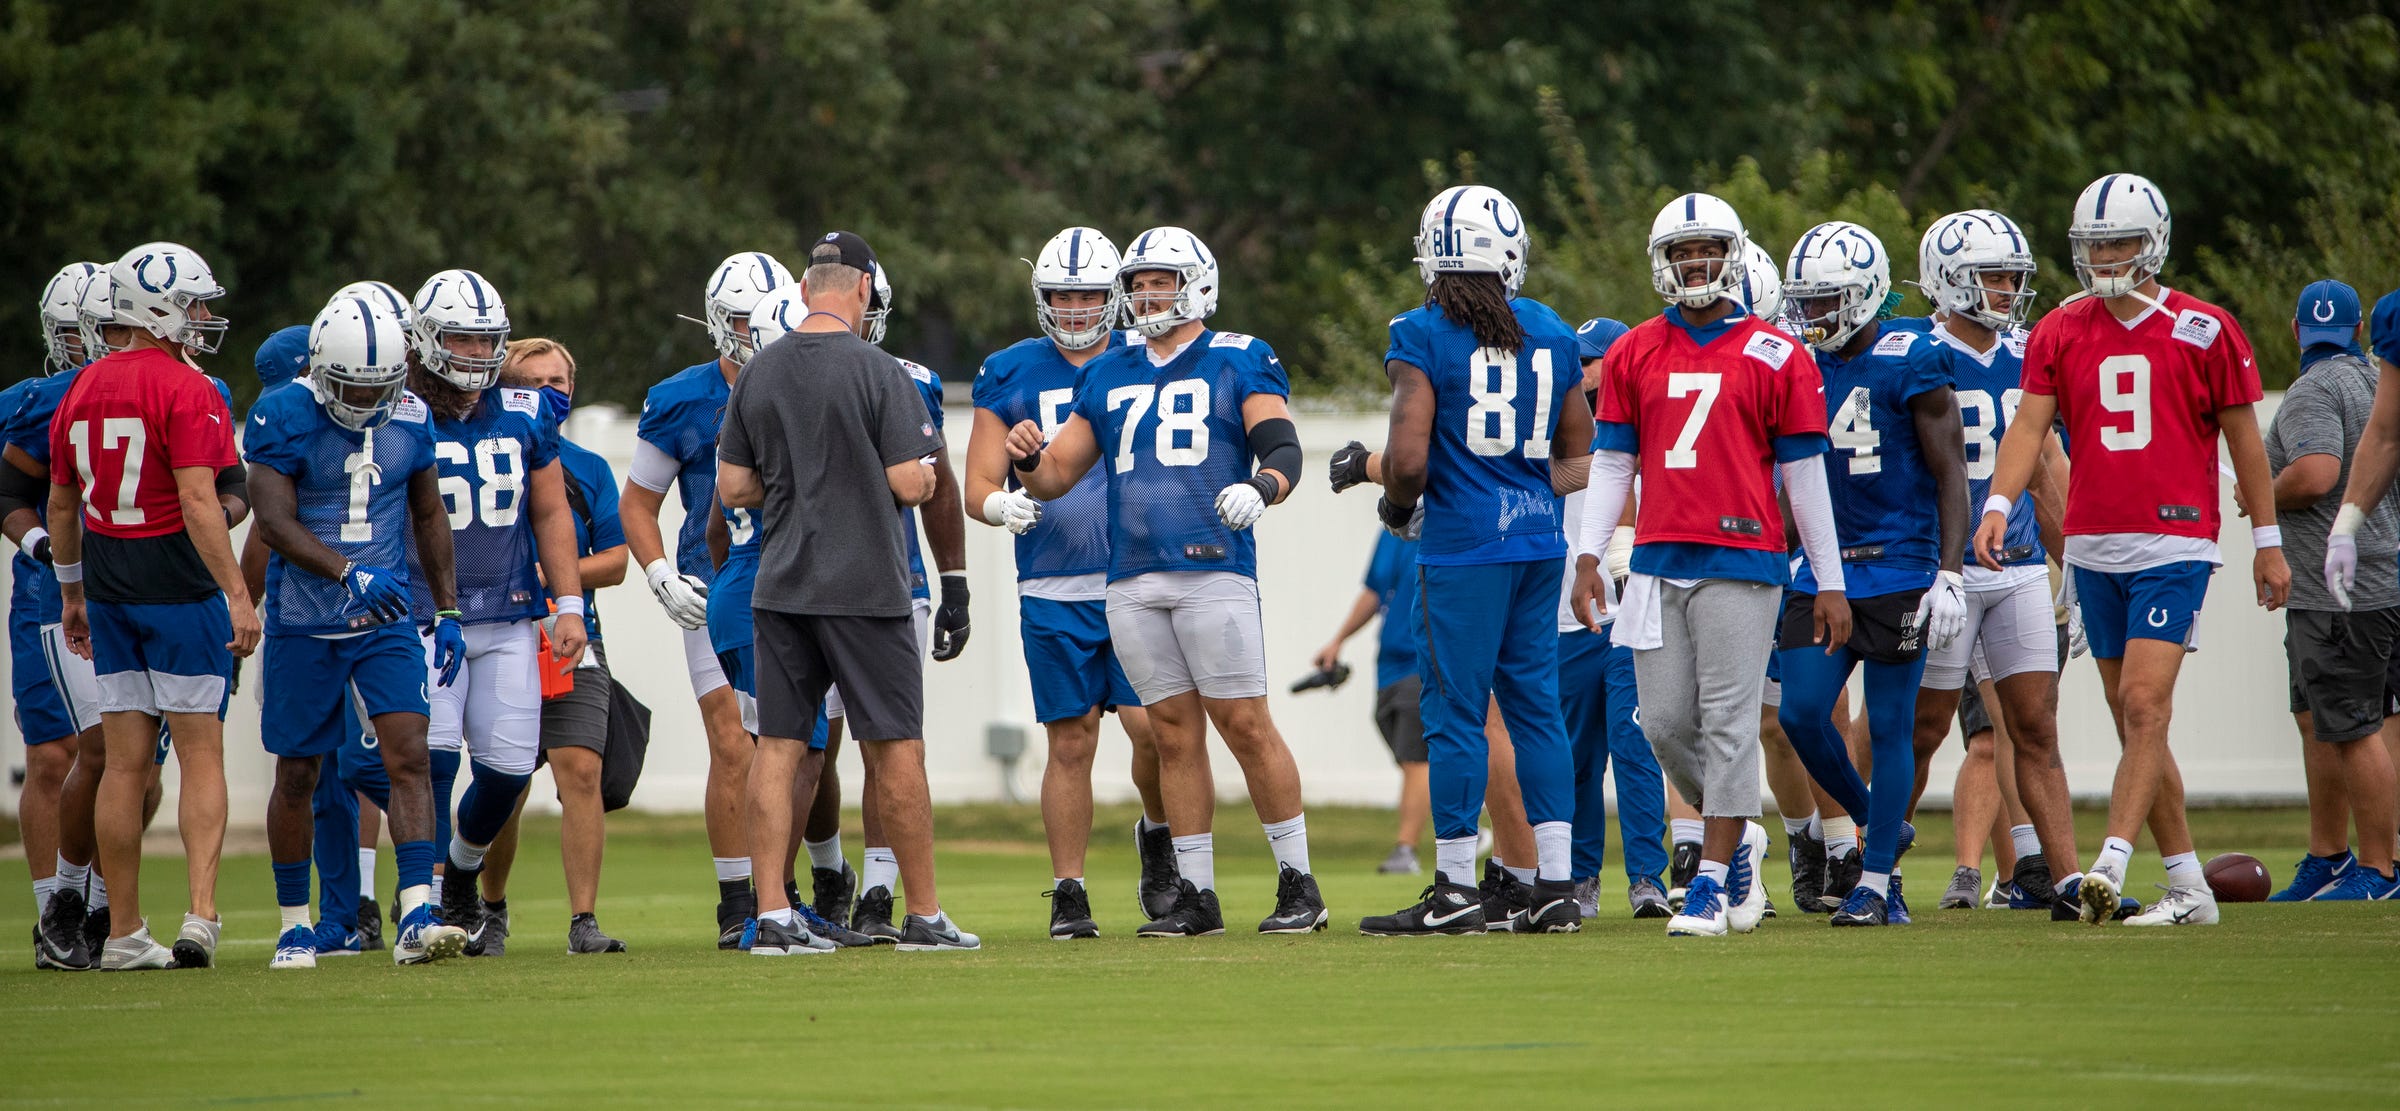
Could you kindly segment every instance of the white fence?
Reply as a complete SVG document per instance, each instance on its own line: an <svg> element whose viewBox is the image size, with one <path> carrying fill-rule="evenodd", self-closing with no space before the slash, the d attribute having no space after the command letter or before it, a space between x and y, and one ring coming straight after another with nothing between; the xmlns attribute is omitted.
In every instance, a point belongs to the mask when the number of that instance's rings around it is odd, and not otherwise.
<svg viewBox="0 0 2400 1111"><path fill-rule="evenodd" d="M1282 689L1307 670L1307 657L1332 634L1356 595L1376 529L1371 491L1332 496L1323 485L1325 457L1345 440L1382 441L1383 415L1302 413L1297 420L1310 457L1308 475L1292 501L1270 511L1257 528L1275 718L1293 750L1311 802L1390 805L1399 779L1371 723L1373 626L1352 642L1346 656L1359 672L1340 692L1289 696ZM2259 610L2250 600L2246 532L2234 517L2228 482L2224 495L2227 566L2214 578L2201 622L2202 651L2188 659L2179 688L2172 738L2190 796L2249 801L2303 796L2299 749L2287 708L2282 619ZM1017 633L1012 550L1007 533L972 521L967 532L975 617L971 642L960 659L926 665L929 776L936 801L983 801L1036 796L1042 753ZM705 785L706 751L680 651L680 638L634 573L627 584L600 591L599 603L614 673L656 712L648 765L634 805L659 812L698 810ZM2088 658L2072 662L2062 683L2060 725L2070 784L2080 797L2106 795L2118 748L2096 674ZM257 707L247 686L234 701L226 745L233 820L262 825L272 760L257 746ZM572 438L607 457L622 476L634 443L632 420L608 407L580 409L568 425ZM1095 776L1102 799L1131 798L1128 743L1112 723L1105 731ZM1029 744L1012 782L985 749L988 728L1021 726ZM1961 749L1953 743L1935 761L1928 797L1946 801ZM1227 798L1243 794L1236 763L1220 749L1215 765ZM12 716L0 757L12 770L23 763ZM856 756L845 753L845 784L856 798ZM671 543L680 513L670 497L665 528ZM554 808L545 783L537 785L532 806ZM948 427L968 429L968 412L954 407ZM16 791L0 792L0 809L14 811ZM2262 405L2262 422L2280 401L2279 393Z"/></svg>

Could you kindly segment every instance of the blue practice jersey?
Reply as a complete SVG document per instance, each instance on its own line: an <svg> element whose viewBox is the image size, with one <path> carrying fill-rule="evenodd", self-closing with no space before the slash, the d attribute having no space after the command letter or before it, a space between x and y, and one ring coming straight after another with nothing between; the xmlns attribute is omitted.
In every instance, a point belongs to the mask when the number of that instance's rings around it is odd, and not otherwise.
<svg viewBox="0 0 2400 1111"><path fill-rule="evenodd" d="M1514 353L1480 347L1472 331L1429 304L1392 319L1386 361L1403 361L1424 372L1434 391L1436 408L1429 448L1419 562L1434 566L1508 563L1563 558L1562 498L1553 491L1549 474L1550 446L1559 424L1559 405L1580 385L1581 367L1574 331L1553 310L1538 301L1519 297L1510 304L1525 333L1524 345Z"/></svg>
<svg viewBox="0 0 2400 1111"><path fill-rule="evenodd" d="M574 517L578 558L626 544L619 512L619 489L612 470L604 458L562 437L558 441L559 457L575 510ZM584 593L586 608L585 623L588 640L597 641L601 636L594 589L587 587Z"/></svg>
<svg viewBox="0 0 2400 1111"><path fill-rule="evenodd" d="M716 359L684 369L648 390L637 426L637 437L675 459L681 467L676 486L685 515L677 535L675 556L678 572L711 582L714 574L705 545L706 516L714 502L717 440L730 389Z"/></svg>
<svg viewBox="0 0 2400 1111"><path fill-rule="evenodd" d="M1948 351L1965 437L1965 460L1969 491L1970 521L1980 521L1982 504L1988 498L2000 444L2016 412L2023 391L2020 386L2026 335L2022 330L2003 334L1990 352L1978 355L1937 326L1930 335ZM2008 562L2012 565L2039 565L2047 561L2030 492L2020 494L2009 515L2003 549L2027 551L2025 555ZM1963 562L1969 567L1975 566L1971 530Z"/></svg>
<svg viewBox="0 0 2400 1111"><path fill-rule="evenodd" d="M1950 352L1920 332L1883 331L1866 352L1852 359L1821 352L1816 356L1823 379L1832 452L1826 459L1828 478L1850 597L1870 597L1929 586L1938 565L1937 487L1919 441L1909 402L1919 395L1951 385ZM1816 591L1815 578L1804 557L1793 588L1806 594Z"/></svg>
<svg viewBox="0 0 2400 1111"><path fill-rule="evenodd" d="M912 507L901 509L912 598L930 600L931 592L921 548L916 516ZM906 360L899 360L899 365L907 372L927 407L931 423L937 433L943 432L944 423L942 386L938 375L929 368Z"/></svg>
<svg viewBox="0 0 2400 1111"><path fill-rule="evenodd" d="M293 479L297 521L308 533L350 562L408 576L409 534L413 528L409 491L411 477L435 464L429 413L415 394L403 394L389 423L373 432L370 452L367 434L344 427L333 420L309 389L301 387L272 389L252 408L244 430L244 457L250 464L268 468ZM269 554L262 616L269 635L346 635L384 624L353 602L344 583L296 568L280 553Z"/></svg>
<svg viewBox="0 0 2400 1111"><path fill-rule="evenodd" d="M1107 472L1111 551L1109 581L1151 572L1227 571L1255 579L1255 541L1251 531L1226 528L1215 512L1215 500L1225 487L1246 481L1254 472L1242 407L1248 397L1259 394L1289 397L1285 369L1265 342L1244 334L1205 330L1166 366L1152 366L1146 347L1130 345L1089 362L1074 410L1092 427L1100 458L1094 466Z"/></svg>
<svg viewBox="0 0 2400 1111"><path fill-rule="evenodd" d="M1048 337L1025 339L990 356L976 374L972 392L974 406L992 412L1007 429L1032 419L1048 441L1072 412L1083 369L1069 362ZM1109 532L1105 467L1094 467L1064 496L1043 503L1042 519L1029 531L1014 538L1018 580L1093 574L1108 570ZM1126 345L1121 333L1111 332L1107 348L1112 351ZM1013 470L1007 481L1011 489L1018 487Z"/></svg>
<svg viewBox="0 0 2400 1111"><path fill-rule="evenodd" d="M53 614L60 606L55 576L48 567L19 550L11 558L11 591L9 605L11 614L38 618L46 603ZM0 436L14 427L16 415L24 409L33 387L45 379L29 378L17 382L0 391ZM46 510L39 506L35 507L36 518L46 516ZM43 438L48 439L45 428Z"/></svg>
<svg viewBox="0 0 2400 1111"><path fill-rule="evenodd" d="M1385 530L1379 530L1377 543L1364 579L1364 587L1376 594L1381 605L1377 663L1377 689L1383 689L1417 674L1417 584L1418 542L1403 540Z"/></svg>
<svg viewBox="0 0 2400 1111"><path fill-rule="evenodd" d="M726 562L717 570L708 595L708 631L713 651L721 653L749 646L753 640L752 596L764 538L757 509L723 507L729 542Z"/></svg>
<svg viewBox="0 0 2400 1111"><path fill-rule="evenodd" d="M559 436L536 391L497 387L485 390L468 416L454 421L436 414L432 425L441 492L452 530L454 564L461 624L503 623L546 616L549 608L537 574L537 553L532 518L526 507L531 473L559 459ZM419 612L433 612L429 588L419 582L413 592ZM421 568L412 568L412 577L422 579Z"/></svg>

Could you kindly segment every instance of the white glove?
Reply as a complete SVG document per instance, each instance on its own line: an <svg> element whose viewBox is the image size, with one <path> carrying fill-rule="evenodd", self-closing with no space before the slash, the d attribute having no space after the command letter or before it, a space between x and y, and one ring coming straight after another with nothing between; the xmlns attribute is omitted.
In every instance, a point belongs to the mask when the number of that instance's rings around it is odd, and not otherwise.
<svg viewBox="0 0 2400 1111"><path fill-rule="evenodd" d="M1606 574L1613 579L1622 579L1630 575L1630 560L1633 552L1636 530L1634 526L1620 525L1614 531L1607 547L1605 560Z"/></svg>
<svg viewBox="0 0 2400 1111"><path fill-rule="evenodd" d="M2323 571L2329 592L2344 611L2352 610L2351 592L2355 585L2357 570L2357 554L2355 534L2364 522L2363 512L2354 505L2345 502L2337 512L2337 517L2328 537Z"/></svg>
<svg viewBox="0 0 2400 1111"><path fill-rule="evenodd" d="M1963 576L1958 572L1943 570L1937 572L1936 581L1921 598L1916 614L1917 623L1925 630L1926 642L1933 650L1945 650L1964 632L1966 621L1966 605L1963 588Z"/></svg>
<svg viewBox="0 0 2400 1111"><path fill-rule="evenodd" d="M982 516L990 524L1004 528L1016 535L1024 535L1040 521L1043 510L1041 503L1019 492L1007 491L996 491L987 497L982 508Z"/></svg>
<svg viewBox="0 0 2400 1111"><path fill-rule="evenodd" d="M1249 529L1262 515L1266 507L1264 499L1255 486L1245 482L1227 486L1219 494L1215 503L1215 510L1219 518L1228 528L1238 531Z"/></svg>
<svg viewBox="0 0 2400 1111"><path fill-rule="evenodd" d="M651 590L672 621L686 630L699 630L707 626L707 586L696 577L680 574L669 560L663 556L645 567L644 573Z"/></svg>
<svg viewBox="0 0 2400 1111"><path fill-rule="evenodd" d="M2083 623L2074 569L2069 567L2064 570L2062 587L2054 600L2054 605L2066 609L2070 659L2080 658L2089 652L2088 637Z"/></svg>

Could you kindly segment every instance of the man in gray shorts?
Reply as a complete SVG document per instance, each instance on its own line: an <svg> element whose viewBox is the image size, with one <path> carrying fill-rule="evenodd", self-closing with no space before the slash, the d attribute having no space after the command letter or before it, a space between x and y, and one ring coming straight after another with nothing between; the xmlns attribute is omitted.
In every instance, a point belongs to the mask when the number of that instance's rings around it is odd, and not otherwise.
<svg viewBox="0 0 2400 1111"><path fill-rule="evenodd" d="M937 487L931 459L942 445L915 387L891 357L863 339L872 292L873 253L858 235L833 231L813 245L801 287L811 310L796 329L757 353L732 390L719 437L718 495L727 507L763 510L760 562L752 595L759 732L747 817L754 875L778 877L789 868L792 791L826 692L838 682L886 839L897 857L908 914L896 947L901 952L977 949L980 939L957 928L938 906L932 850L932 820L922 737L922 662L912 622L905 543L895 506L922 505ZM834 947L800 923L781 884L763 883L757 889L759 914L748 951L763 957L822 952Z"/></svg>

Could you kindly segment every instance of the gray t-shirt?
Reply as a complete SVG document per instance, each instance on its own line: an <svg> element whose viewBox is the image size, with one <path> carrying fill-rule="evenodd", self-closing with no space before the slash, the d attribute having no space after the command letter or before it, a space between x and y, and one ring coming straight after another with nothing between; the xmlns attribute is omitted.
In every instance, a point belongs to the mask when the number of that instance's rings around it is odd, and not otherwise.
<svg viewBox="0 0 2400 1111"><path fill-rule="evenodd" d="M737 379L726 407L718 444L719 461L757 470L765 487L760 562L753 594L753 607L788 614L903 617L912 612L905 544L884 468L931 455L943 446L917 389L894 357L848 332L793 332L758 352Z"/></svg>
<svg viewBox="0 0 2400 1111"><path fill-rule="evenodd" d="M2343 499L2352 459L2372 411L2378 372L2363 358L2346 354L2318 359L2291 385L2264 438L2270 468L2278 475L2295 460L2310 454L2334 455L2341 461L2341 473L2331 491L2310 507L2277 512L2292 577L2290 608L2331 612L2339 609L2323 583L2324 544ZM2400 515L2389 496L2369 510L2357 537L2358 574L2352 600L2356 610L2400 607L2400 565L2395 564L2395 550L2400 547Z"/></svg>

